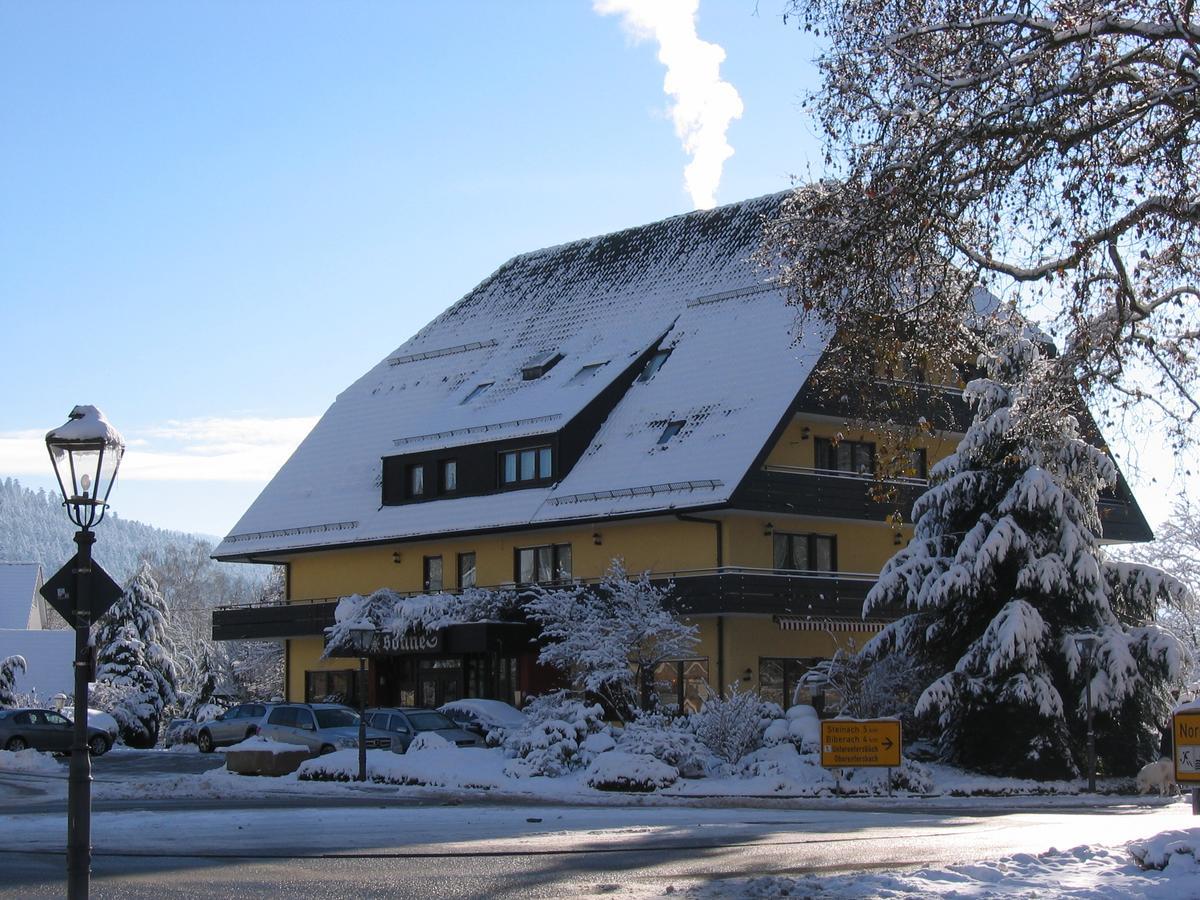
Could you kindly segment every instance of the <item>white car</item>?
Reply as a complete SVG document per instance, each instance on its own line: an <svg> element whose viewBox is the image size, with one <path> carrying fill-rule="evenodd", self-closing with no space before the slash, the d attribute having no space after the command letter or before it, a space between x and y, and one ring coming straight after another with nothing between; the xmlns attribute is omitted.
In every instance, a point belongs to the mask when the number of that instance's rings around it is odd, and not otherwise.
<svg viewBox="0 0 1200 900"><path fill-rule="evenodd" d="M463 699L444 704L439 710L462 728L486 738L492 731L502 735L522 728L527 722L526 714L509 704L502 701L486 699Z"/></svg>

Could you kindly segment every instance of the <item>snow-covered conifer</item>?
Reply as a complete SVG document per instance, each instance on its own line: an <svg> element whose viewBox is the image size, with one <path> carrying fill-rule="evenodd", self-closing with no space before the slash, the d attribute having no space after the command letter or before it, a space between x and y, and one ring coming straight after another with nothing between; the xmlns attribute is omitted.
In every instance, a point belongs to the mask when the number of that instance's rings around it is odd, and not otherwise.
<svg viewBox="0 0 1200 900"><path fill-rule="evenodd" d="M602 697L616 715L628 721L637 708L646 709L653 704L653 675L658 663L690 655L697 640L698 628L680 622L665 606L673 588L653 586L647 572L631 580L620 560L614 560L599 585L537 590L526 606L527 615L541 626L545 642L538 661L569 673L574 689Z"/></svg>
<svg viewBox="0 0 1200 900"><path fill-rule="evenodd" d="M864 615L907 609L863 649L873 659L899 651L937 675L918 700L916 714L936 714L944 759L984 771L1028 776L1062 776L1078 773L1083 756L1087 666L1081 664L1074 638L1089 633L1099 637L1091 680L1102 766L1115 771L1155 755L1171 683L1184 673L1184 650L1170 634L1151 623L1149 593L1171 590L1168 582L1152 574L1112 568L1099 547L1098 491L1115 482L1115 466L1106 454L1083 439L1072 409L1073 394L1050 376L1046 358L1032 337L1007 333L980 361L987 375L971 382L963 393L976 414L955 453L931 468L929 489L914 505L915 534L910 544L889 560L864 604ZM1123 757L1115 752L1122 741L1137 748Z"/></svg>
<svg viewBox="0 0 1200 900"><path fill-rule="evenodd" d="M164 709L177 701L176 686L178 678L168 635L167 609L148 566L144 564L127 585L124 594L100 621L96 638L97 652L97 682L106 682L118 689L120 712L115 708L110 710L121 725L124 742L137 746L152 746L156 741Z"/></svg>
<svg viewBox="0 0 1200 900"><path fill-rule="evenodd" d="M22 673L26 672L27 666L25 658L19 655L13 655L0 660L0 708L16 706L17 702L17 695L15 689L15 678L18 671Z"/></svg>

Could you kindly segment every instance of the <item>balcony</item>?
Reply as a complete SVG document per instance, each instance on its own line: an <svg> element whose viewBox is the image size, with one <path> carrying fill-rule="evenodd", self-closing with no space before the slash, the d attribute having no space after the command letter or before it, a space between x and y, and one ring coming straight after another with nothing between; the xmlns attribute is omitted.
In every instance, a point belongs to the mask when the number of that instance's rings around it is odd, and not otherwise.
<svg viewBox="0 0 1200 900"><path fill-rule="evenodd" d="M927 488L927 480L912 478L876 479L867 475L791 466L767 466L745 478L732 500L736 508L801 515L874 521L883 521L898 510L907 520L913 503Z"/></svg>
<svg viewBox="0 0 1200 900"><path fill-rule="evenodd" d="M862 602L877 576L865 573L821 572L777 572L761 569L727 567L653 574L652 582L661 586L673 581L675 588L671 606L682 615L751 614L852 618L861 617ZM282 604L228 606L213 610L213 640L270 639L323 636L325 629L333 624L336 597ZM476 639L464 631L446 644L446 652L475 652L467 644ZM599 578L579 580L589 584L599 583ZM510 583L492 589L515 589Z"/></svg>

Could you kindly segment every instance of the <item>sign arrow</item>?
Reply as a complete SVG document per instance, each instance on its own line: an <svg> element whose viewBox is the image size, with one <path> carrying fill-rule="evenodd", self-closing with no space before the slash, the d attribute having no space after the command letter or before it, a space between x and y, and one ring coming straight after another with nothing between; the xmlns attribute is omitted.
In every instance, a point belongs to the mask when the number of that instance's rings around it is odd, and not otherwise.
<svg viewBox="0 0 1200 900"><path fill-rule="evenodd" d="M886 750L890 750L894 746L894 742L889 738L891 737L887 737L881 742L881 746Z"/></svg>

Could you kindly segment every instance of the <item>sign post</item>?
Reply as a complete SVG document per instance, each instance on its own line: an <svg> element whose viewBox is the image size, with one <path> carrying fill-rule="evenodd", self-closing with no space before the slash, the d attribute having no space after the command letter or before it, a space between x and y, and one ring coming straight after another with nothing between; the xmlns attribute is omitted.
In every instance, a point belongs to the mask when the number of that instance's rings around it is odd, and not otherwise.
<svg viewBox="0 0 1200 900"><path fill-rule="evenodd" d="M1176 783L1182 785L1187 784L1191 785L1193 815L1200 814L1200 708L1175 711L1172 718L1172 734L1173 756Z"/></svg>

